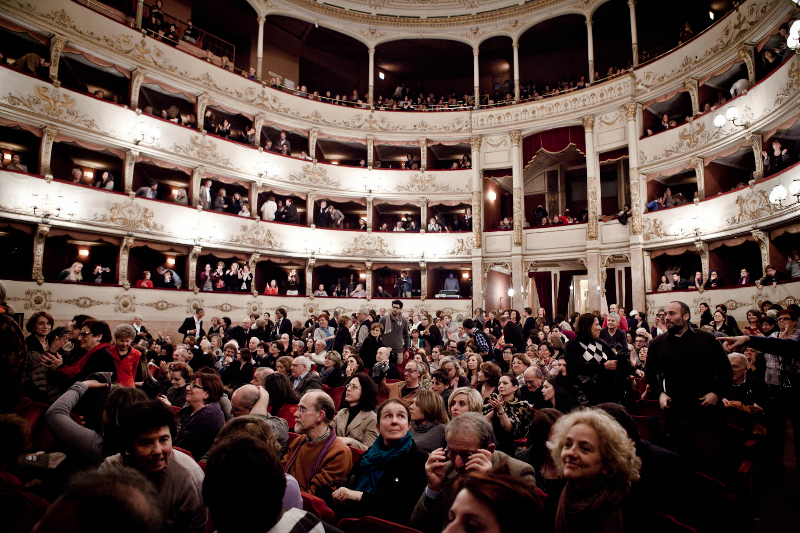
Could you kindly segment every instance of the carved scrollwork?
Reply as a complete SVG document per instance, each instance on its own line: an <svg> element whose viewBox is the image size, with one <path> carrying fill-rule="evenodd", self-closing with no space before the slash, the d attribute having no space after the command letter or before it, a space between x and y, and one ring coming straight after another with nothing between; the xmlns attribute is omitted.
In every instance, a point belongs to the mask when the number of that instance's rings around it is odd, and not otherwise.
<svg viewBox="0 0 800 533"><path fill-rule="evenodd" d="M446 252L444 253L451 255L471 255L473 247L475 249L475 240L474 236L472 236L462 239L457 239L454 247Z"/></svg>
<svg viewBox="0 0 800 533"><path fill-rule="evenodd" d="M128 203L119 204L115 203L109 210L109 214L98 215L94 214L93 222L105 223L131 229L144 229L161 232L164 232L164 226L153 221L154 213L148 209L143 207L131 199Z"/></svg>
<svg viewBox="0 0 800 533"><path fill-rule="evenodd" d="M260 248L283 249L283 244L276 240L270 230L266 228L266 225L258 221L248 226L243 224L240 228L241 231L239 235L232 238L232 242L256 246Z"/></svg>
<svg viewBox="0 0 800 533"><path fill-rule="evenodd" d="M3 98L11 106L22 108L37 116L51 118L72 125L95 131L100 131L94 120L77 112L75 108L77 102L69 94L58 89L45 86L36 86L33 95L24 95L19 92L17 96L10 94Z"/></svg>
<svg viewBox="0 0 800 533"><path fill-rule="evenodd" d="M385 240L378 236L368 232L367 235L360 235L354 239L351 245L342 251L342 255L356 255L367 256L371 255L392 256L398 255L389 248Z"/></svg>
<svg viewBox="0 0 800 533"><path fill-rule="evenodd" d="M409 179L410 183L406 184L400 184L396 186L395 190L399 192L417 193L450 192L450 186L436 183L436 178L435 174L422 172L413 174Z"/></svg>
<svg viewBox="0 0 800 533"><path fill-rule="evenodd" d="M303 165L301 173L289 173L287 179L292 182L320 187L342 188L341 182L333 180L327 175L327 169L323 166L319 166L315 163L310 165Z"/></svg>
<svg viewBox="0 0 800 533"><path fill-rule="evenodd" d="M657 219L647 218L643 217L642 232L644 241L650 241L648 240L672 237L672 235L665 230L663 226L663 221Z"/></svg>
<svg viewBox="0 0 800 533"><path fill-rule="evenodd" d="M193 135L190 139L190 143L187 145L174 144L171 150L177 154L226 167L233 167L232 163L229 158L217 151L217 144L213 139L198 135Z"/></svg>
<svg viewBox="0 0 800 533"><path fill-rule="evenodd" d="M731 225L743 222L757 220L763 217L767 217L778 210L769 200L768 192L761 190L748 189L745 196L737 196L736 203L739 209L737 216L727 219L726 224Z"/></svg>

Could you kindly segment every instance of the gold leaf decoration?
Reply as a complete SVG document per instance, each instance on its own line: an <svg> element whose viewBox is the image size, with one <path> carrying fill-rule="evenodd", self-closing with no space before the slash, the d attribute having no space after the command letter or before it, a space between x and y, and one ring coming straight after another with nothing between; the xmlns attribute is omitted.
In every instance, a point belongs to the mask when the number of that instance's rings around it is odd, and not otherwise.
<svg viewBox="0 0 800 533"><path fill-rule="evenodd" d="M99 129L94 120L78 113L75 109L76 101L66 92L62 92L58 89L42 86L35 86L34 95L23 95L19 92L17 96L10 94L4 98L9 105L23 108L34 114L55 119L71 125L93 130Z"/></svg>
<svg viewBox="0 0 800 533"><path fill-rule="evenodd" d="M289 173L287 179L292 182L322 187L342 188L341 182L331 179L327 174L326 167L315 164L310 165L303 165L301 173Z"/></svg>
<svg viewBox="0 0 800 533"><path fill-rule="evenodd" d="M193 135L190 139L190 143L186 145L173 144L172 151L177 154L182 155L195 159L228 167L233 167L230 159L224 156L217 151L217 145L214 140L198 135Z"/></svg>
<svg viewBox="0 0 800 533"><path fill-rule="evenodd" d="M154 213L148 209L142 207L132 199L128 202L123 204L113 204L108 215L104 214L100 215L95 214L93 221L95 222L111 224L126 228L135 229L144 229L162 232L164 231L164 226L153 221Z"/></svg>
<svg viewBox="0 0 800 533"><path fill-rule="evenodd" d="M435 174L431 174L422 172L424 173L414 173L409 179L411 183L405 184L400 184L396 186L395 190L400 192L417 193L446 192L450 192L450 185L445 185L437 184Z"/></svg>
<svg viewBox="0 0 800 533"><path fill-rule="evenodd" d="M769 200L768 192L761 190L748 189L745 196L737 196L736 203L739 209L738 214L734 217L727 219L726 224L731 225L743 222L756 220L770 215L778 210Z"/></svg>
<svg viewBox="0 0 800 533"><path fill-rule="evenodd" d="M367 235L361 235L353 239L353 243L347 248L342 251L342 255L370 255L393 256L397 255L394 251L390 250L386 242L380 237L369 232Z"/></svg>
<svg viewBox="0 0 800 533"><path fill-rule="evenodd" d="M240 228L242 232L238 235L233 237L232 242L274 249L283 249L283 244L276 240L270 230L266 229L266 225L258 221L250 226L242 225Z"/></svg>

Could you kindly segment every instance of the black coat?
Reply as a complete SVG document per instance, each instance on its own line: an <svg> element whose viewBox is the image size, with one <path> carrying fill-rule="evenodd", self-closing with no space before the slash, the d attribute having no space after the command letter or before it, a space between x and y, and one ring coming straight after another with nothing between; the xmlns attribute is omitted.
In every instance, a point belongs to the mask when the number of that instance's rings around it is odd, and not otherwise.
<svg viewBox="0 0 800 533"><path fill-rule="evenodd" d="M414 508L427 483L425 472L425 463L428 456L417 449L413 442L409 451L391 462L383 465L383 473L377 483L376 491L372 493L363 493L361 502L348 501L346 507L336 507L337 517L342 516L361 517L367 515L408 526ZM362 474L359 463L354 468L346 486L354 490Z"/></svg>
<svg viewBox="0 0 800 533"><path fill-rule="evenodd" d="M504 345L513 345L516 353L525 353L526 341L521 328L517 324L510 320L509 320L502 329L504 341Z"/></svg>
<svg viewBox="0 0 800 533"><path fill-rule="evenodd" d="M353 344L349 329L343 326L337 328L335 336L333 343L332 350L337 351L341 356L344 346Z"/></svg>
<svg viewBox="0 0 800 533"><path fill-rule="evenodd" d="M184 339L189 336L188 331L195 330L196 327L194 317L187 317L183 322L178 331L180 333L184 335ZM203 319L200 322L200 330L198 336L197 332L193 335L198 342L204 337L206 333L203 327Z"/></svg>
<svg viewBox="0 0 800 533"><path fill-rule="evenodd" d="M371 368L376 362L376 356L378 349L385 346L382 340L373 336L370 334L364 341L359 354L364 364L364 368Z"/></svg>
<svg viewBox="0 0 800 533"><path fill-rule="evenodd" d="M532 317L528 317L525 321L522 329L524 338L527 339L530 333L536 326L535 319Z"/></svg>
<svg viewBox="0 0 800 533"><path fill-rule="evenodd" d="M235 326L228 332L227 336L228 340L236 340L240 348L247 347L249 342L250 338L254 336L252 329L244 330L243 326Z"/></svg>
<svg viewBox="0 0 800 533"><path fill-rule="evenodd" d="M293 332L292 329L292 322L287 318L277 320L274 332L272 336L272 340L278 340L283 333L287 334L291 337Z"/></svg>
<svg viewBox="0 0 800 533"><path fill-rule="evenodd" d="M579 336L567 342L565 349L565 359L567 366L567 378L582 390L591 405L595 405L605 402L618 402L622 398L625 377L634 374L634 369L625 355L615 355L611 348L602 340L584 336ZM588 360L583 356L588 350L583 347L593 345L607 357L598 361L591 356ZM616 370L609 370L605 368L605 363L606 361L616 360L618 364Z"/></svg>
<svg viewBox="0 0 800 533"><path fill-rule="evenodd" d="M300 219L299 215L297 211L297 207L293 204L286 206L285 217L285 222L295 224L299 223Z"/></svg>

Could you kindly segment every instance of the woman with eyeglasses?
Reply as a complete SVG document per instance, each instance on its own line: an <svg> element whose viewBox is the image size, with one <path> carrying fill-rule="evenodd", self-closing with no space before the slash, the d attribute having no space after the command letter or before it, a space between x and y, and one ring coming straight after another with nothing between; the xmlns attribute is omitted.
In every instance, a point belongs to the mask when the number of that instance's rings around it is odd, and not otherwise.
<svg viewBox="0 0 800 533"><path fill-rule="evenodd" d="M174 443L175 446L188 450L194 458L200 459L208 452L217 434L225 423L225 416L219 402L224 390L222 381L218 374L212 372L196 372L186 387L186 405L179 411L178 416L180 420L180 430Z"/></svg>
<svg viewBox="0 0 800 533"><path fill-rule="evenodd" d="M654 338L664 333L666 333L667 329L665 321L666 312L662 309L660 309L656 312L655 322L650 331L651 336Z"/></svg>
<svg viewBox="0 0 800 533"><path fill-rule="evenodd" d="M425 471L427 455L418 450L409 429L411 416L407 404L401 400L391 399L382 403L377 414L379 436L354 468L348 481L330 496L338 517L357 517L369 515L404 525L408 525L415 505L427 482Z"/></svg>
<svg viewBox="0 0 800 533"><path fill-rule="evenodd" d="M377 401L377 387L372 379L364 373L357 373L347 382L343 406L334 418L332 425L338 437L342 439L347 445L357 449L366 450L370 448L378 437L379 433L377 427L377 417L374 411Z"/></svg>

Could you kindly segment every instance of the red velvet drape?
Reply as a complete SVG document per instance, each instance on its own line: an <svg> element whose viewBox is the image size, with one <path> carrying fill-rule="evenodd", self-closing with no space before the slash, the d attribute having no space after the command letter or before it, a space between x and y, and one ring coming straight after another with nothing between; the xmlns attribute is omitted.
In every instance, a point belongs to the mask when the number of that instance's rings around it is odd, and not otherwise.
<svg viewBox="0 0 800 533"><path fill-rule="evenodd" d="M535 284L540 306L544 308L548 317L553 318L552 283L552 274L549 272L530 272L529 275L533 280ZM536 310L534 310L534 316L536 316Z"/></svg>
<svg viewBox="0 0 800 533"><path fill-rule="evenodd" d="M573 276L586 274L586 270L569 270L559 272L559 285L556 305L557 309L557 314L567 317L570 297L570 284L571 286Z"/></svg>
<svg viewBox="0 0 800 533"><path fill-rule="evenodd" d="M544 132L536 133L527 137L523 141L523 166L527 166L539 150L542 149L551 153L557 153L563 151L571 144L575 146L577 150L584 154L586 153L585 142L585 133L583 128L577 126L552 129Z"/></svg>

